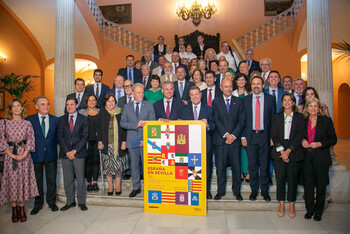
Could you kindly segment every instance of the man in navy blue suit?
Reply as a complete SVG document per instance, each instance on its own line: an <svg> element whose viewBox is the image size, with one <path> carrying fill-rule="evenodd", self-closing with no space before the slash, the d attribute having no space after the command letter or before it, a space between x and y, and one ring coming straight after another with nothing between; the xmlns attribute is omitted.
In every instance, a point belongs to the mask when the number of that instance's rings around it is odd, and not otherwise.
<svg viewBox="0 0 350 234"><path fill-rule="evenodd" d="M248 49L246 52L246 63L248 64L249 68L249 75L252 71L256 70L260 72L262 72L262 69L261 71L260 65L258 61L254 60L254 53L252 49Z"/></svg>
<svg viewBox="0 0 350 234"><path fill-rule="evenodd" d="M182 109L181 120L200 120L206 124L206 129L207 135L206 133L207 151L207 199L211 199L212 196L210 192L211 181L213 168L213 160L212 155L208 154L208 152L211 152L212 142L210 132L214 131L215 128L212 108L207 105L203 102L201 102L202 94L200 90L197 86L191 86L189 93L191 103L186 106Z"/></svg>
<svg viewBox="0 0 350 234"><path fill-rule="evenodd" d="M156 116L156 120L161 120L165 121L172 120L177 120L181 118L181 112L184 106L184 104L182 100L178 98L173 97L174 93L174 85L173 83L169 81L165 81L163 84L162 89L163 95L164 93L164 98L154 103L155 114Z"/></svg>
<svg viewBox="0 0 350 234"><path fill-rule="evenodd" d="M82 109L85 102L86 93L84 91L85 86L85 82L82 78L78 78L76 79L75 80L75 92L67 95L67 99L69 97L73 97L77 99L78 101L78 110ZM66 107L65 109L65 114L66 112Z"/></svg>
<svg viewBox="0 0 350 234"><path fill-rule="evenodd" d="M227 60L223 60L219 62L219 69L220 73L216 75L216 80L215 84L217 87L221 87L221 82L224 78L224 74L228 71L229 65L228 61Z"/></svg>
<svg viewBox="0 0 350 234"><path fill-rule="evenodd" d="M203 90L202 91L202 101L208 105L208 106L212 107L212 104L215 98L223 94L220 88L221 87L216 86L215 83L216 82L215 73L212 71L208 70L205 74L205 81L207 85L207 88Z"/></svg>
<svg viewBox="0 0 350 234"><path fill-rule="evenodd" d="M107 94L111 94L115 95L117 102L116 101L116 106L119 106L119 99L123 97L125 94L124 88L123 87L124 81L124 77L120 75L117 75L114 80L114 88L113 88L106 92L106 96Z"/></svg>
<svg viewBox="0 0 350 234"><path fill-rule="evenodd" d="M282 107L282 97L285 92L283 89L278 87L278 85L280 82L280 74L277 72L279 71L271 71L268 78L269 86L268 88L263 90L263 92L271 95L275 98L276 104L276 113L278 113L279 112L281 107Z"/></svg>
<svg viewBox="0 0 350 234"><path fill-rule="evenodd" d="M244 97L243 100L245 116L245 125L241 140L243 146L247 147L248 163L250 178L250 186L252 191L249 197L249 199L253 201L257 198L259 187L260 187L262 195L265 201L270 201L271 199L269 195L269 171L268 167L269 159L270 135L273 118L276 110L275 100L273 96L262 92L264 84L263 78L257 76L252 79L251 84L253 93ZM259 166L260 168L260 174L259 171Z"/></svg>
<svg viewBox="0 0 350 234"><path fill-rule="evenodd" d="M44 96L40 96L35 99L35 106L38 111L37 113L28 117L27 120L31 122L34 130L35 140L35 151L32 155L37 186L39 192L39 196L35 197L34 207L30 215L36 215L42 208L44 203L43 178L43 167L45 166L46 185L47 189L46 197L46 201L52 211L57 211L58 209L56 202L56 188L57 166L57 130L58 118L49 114L50 108L49 100Z"/></svg>
<svg viewBox="0 0 350 234"><path fill-rule="evenodd" d="M171 59L173 60L171 61L172 67L172 73L175 74L176 74L176 71L178 67L182 67L185 69L185 73L186 77L185 75L186 80L190 80L188 79L190 78L188 69L186 65L180 63L180 57L178 52L173 52L172 55Z"/></svg>
<svg viewBox="0 0 350 234"><path fill-rule="evenodd" d="M189 90L193 85L194 87L194 83L192 82L187 81L185 78L186 75L185 70L183 67L177 67L176 72L176 76L178 79L177 81L173 82L174 86L174 97L182 99L186 106L189 100Z"/></svg>
<svg viewBox="0 0 350 234"><path fill-rule="evenodd" d="M232 191L237 200L243 200L240 190L241 189L240 168L240 152L241 146L240 139L244 126L245 115L244 114L242 100L232 95L233 88L232 81L228 79L224 79L221 83L221 89L224 95L215 98L213 105L215 122L216 128L214 134L215 155L218 162L216 163L217 167L217 175L218 191L214 198L215 200L219 200L225 195L226 189L226 173L227 163L229 162L232 168Z"/></svg>
<svg viewBox="0 0 350 234"><path fill-rule="evenodd" d="M100 69L95 69L93 75L93 76L95 83L87 86L85 89L85 95L92 94L93 94L96 96L99 107L102 108L103 106L103 100L105 96L107 91L109 91L109 86L106 85L102 83L103 71Z"/></svg>
<svg viewBox="0 0 350 234"><path fill-rule="evenodd" d="M138 83L142 83L142 76L141 71L135 68L134 67L134 56L132 55L127 55L126 58L126 65L128 65L124 68L120 68L118 72L118 75L122 75L123 76L125 80L131 80L133 84Z"/></svg>

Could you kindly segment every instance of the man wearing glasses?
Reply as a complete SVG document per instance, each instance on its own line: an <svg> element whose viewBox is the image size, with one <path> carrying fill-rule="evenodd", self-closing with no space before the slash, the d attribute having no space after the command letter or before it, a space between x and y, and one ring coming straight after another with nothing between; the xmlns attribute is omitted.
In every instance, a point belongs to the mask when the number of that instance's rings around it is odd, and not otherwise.
<svg viewBox="0 0 350 234"><path fill-rule="evenodd" d="M125 94L124 96L118 99L118 107L122 108L123 110L124 105L133 101L134 99L133 95L132 94L132 87L133 85L131 80L125 80L123 86Z"/></svg>

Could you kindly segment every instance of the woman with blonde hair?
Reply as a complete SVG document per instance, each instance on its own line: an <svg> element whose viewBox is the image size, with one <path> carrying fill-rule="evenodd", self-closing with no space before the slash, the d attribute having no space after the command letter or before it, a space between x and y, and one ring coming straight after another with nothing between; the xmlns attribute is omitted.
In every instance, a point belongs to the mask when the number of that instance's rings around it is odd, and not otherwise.
<svg viewBox="0 0 350 234"><path fill-rule="evenodd" d="M217 60L217 55L214 49L212 48L208 48L205 53L204 59L207 63L208 67L207 68L209 71L209 65L211 61Z"/></svg>

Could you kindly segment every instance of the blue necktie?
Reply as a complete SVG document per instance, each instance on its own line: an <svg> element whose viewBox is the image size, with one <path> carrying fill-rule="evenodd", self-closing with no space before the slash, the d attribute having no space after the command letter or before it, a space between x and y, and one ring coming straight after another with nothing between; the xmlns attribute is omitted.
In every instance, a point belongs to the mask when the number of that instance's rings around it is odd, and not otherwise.
<svg viewBox="0 0 350 234"><path fill-rule="evenodd" d="M133 84L132 73L130 68L129 70L129 78L128 76L129 80L131 80Z"/></svg>
<svg viewBox="0 0 350 234"><path fill-rule="evenodd" d="M117 97L116 107L117 105L118 107L118 101L121 96L121 90L116 91L118 92Z"/></svg>
<svg viewBox="0 0 350 234"><path fill-rule="evenodd" d="M227 113L229 113L229 112L230 102L229 104L230 99L226 99L226 103Z"/></svg>

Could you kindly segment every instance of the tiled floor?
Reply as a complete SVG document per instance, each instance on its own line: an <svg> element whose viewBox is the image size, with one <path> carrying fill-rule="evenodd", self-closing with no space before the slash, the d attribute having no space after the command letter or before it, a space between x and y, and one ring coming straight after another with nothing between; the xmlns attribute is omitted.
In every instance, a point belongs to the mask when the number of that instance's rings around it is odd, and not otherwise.
<svg viewBox="0 0 350 234"><path fill-rule="evenodd" d="M89 206L88 211L83 212L77 207L64 212L59 211L55 212L51 212L46 205L36 216L29 215L33 203L32 201L27 204L28 221L24 223L17 223L13 224L11 221L11 210L10 205L0 206L0 233L51 233L49 234L90 233L98 234L107 233L164 233L168 234L175 233L244 233L319 233L350 233L350 204L330 204L323 216L323 220L319 222L304 219L304 212L297 212L297 216L293 219L289 218L287 214L283 219L278 217L276 211L227 211L209 210L207 217L186 216L162 214L144 213L142 208L131 208L96 206ZM65 204L59 203L59 208Z"/></svg>

